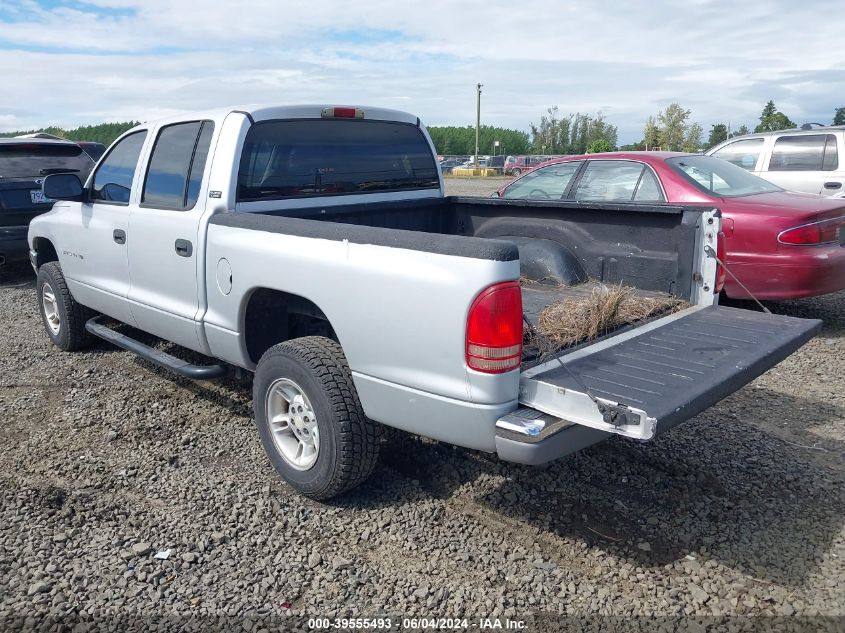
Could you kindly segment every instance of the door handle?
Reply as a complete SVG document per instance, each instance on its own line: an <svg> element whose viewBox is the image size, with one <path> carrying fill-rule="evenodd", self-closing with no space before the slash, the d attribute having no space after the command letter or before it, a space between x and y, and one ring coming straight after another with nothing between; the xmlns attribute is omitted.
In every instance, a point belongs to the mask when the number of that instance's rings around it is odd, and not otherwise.
<svg viewBox="0 0 845 633"><path fill-rule="evenodd" d="M175 242L175 250L178 255L184 257L190 257L192 254L192 244L190 241L183 239L177 239Z"/></svg>
<svg viewBox="0 0 845 633"><path fill-rule="evenodd" d="M119 229L115 229L113 232L113 238L114 242L121 245L126 243L126 231Z"/></svg>
<svg viewBox="0 0 845 633"><path fill-rule="evenodd" d="M824 188L827 189L838 189L842 187L842 183L840 182L831 181L829 182L825 182L824 184Z"/></svg>

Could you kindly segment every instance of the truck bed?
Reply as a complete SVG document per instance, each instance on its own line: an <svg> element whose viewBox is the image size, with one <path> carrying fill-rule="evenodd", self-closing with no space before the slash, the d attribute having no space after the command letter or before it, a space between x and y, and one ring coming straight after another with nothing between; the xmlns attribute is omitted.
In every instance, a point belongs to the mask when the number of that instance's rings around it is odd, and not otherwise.
<svg viewBox="0 0 845 633"><path fill-rule="evenodd" d="M406 324L427 324L406 356L375 354L372 340L339 333L360 375L389 380L384 358L391 358L389 370L409 381L419 378L417 349L437 349L436 394L459 401L471 380L474 402L494 409L513 393L518 399L503 406L493 439L487 436L485 422L452 424L445 412L396 419L400 402L374 382L359 382L373 419L464 446L498 451L505 460L542 464L613 433L644 440L697 413L768 369L803 344L819 329L819 321L789 320L713 306L712 268L706 273L703 243L712 242L716 209L662 205L568 203L462 198L428 199L225 214L211 218L210 230L230 227L285 235L279 242L261 237L264 253L276 252L282 270L288 257L311 255L298 238L330 241L335 260L327 270L332 280L345 270L344 284L324 300L340 304L332 309L347 316L338 327L354 322L370 323L366 315L381 310L399 315L388 323L394 341L406 336ZM514 374L496 382L467 371L443 375L458 365L442 361L466 344L465 333L455 315L437 307L459 291L479 292L485 283L522 278L524 314L534 324L544 307L563 299L584 297L600 284L634 287L641 297L667 295L690 302L691 309L625 326L599 339L571 347L554 357L530 359L522 364L517 391ZM313 271L325 268L322 259L311 258L308 270L313 288L327 286L327 277L314 277ZM401 383L414 389L415 401L428 385ZM574 438L567 424L587 429ZM224 230L216 240L235 239ZM422 285L405 284L410 277Z"/></svg>
<svg viewBox="0 0 845 633"><path fill-rule="evenodd" d="M536 327L539 313L547 306L567 298L584 299L599 285L623 285L634 290L640 296L673 296L689 301L694 290L692 281L697 233L702 209L664 205L577 203L449 197L436 199L261 212L265 216L286 217L291 219L276 225L300 232L303 219L309 236L324 234L333 239L343 236L353 242L368 241L417 249L439 249L440 253L477 256L506 242L518 247L525 317ZM526 345L524 361L529 364L543 359L536 349ZM622 326L615 331L623 331L632 326Z"/></svg>
<svg viewBox="0 0 845 633"><path fill-rule="evenodd" d="M576 203L451 197L407 201L263 211L261 215L313 220L329 235L330 223L370 227L369 235L372 240L389 240L398 246L406 239L410 248L419 248L418 235L459 236L511 242L518 247L522 277L537 282L565 287L560 292L589 292L592 288L588 280L609 284L622 284L647 292L667 293L688 300L692 292L696 237L702 208L652 204ZM553 294L532 294L527 300L534 305L543 300L555 301ZM442 240L443 246L454 245L449 239L434 238L432 244ZM471 250L476 241L455 242ZM358 241L360 230L349 229Z"/></svg>

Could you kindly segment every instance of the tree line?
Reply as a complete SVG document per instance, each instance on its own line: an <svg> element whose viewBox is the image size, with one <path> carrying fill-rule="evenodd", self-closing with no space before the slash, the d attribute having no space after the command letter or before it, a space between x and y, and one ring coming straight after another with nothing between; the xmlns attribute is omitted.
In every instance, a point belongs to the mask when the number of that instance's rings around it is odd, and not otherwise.
<svg viewBox="0 0 845 633"><path fill-rule="evenodd" d="M527 133L512 129L483 125L479 131L479 154L527 154L529 149L529 137ZM438 154L443 155L473 155L475 151L475 139L476 131L474 126L436 126L427 128ZM500 142L497 147L496 141Z"/></svg>
<svg viewBox="0 0 845 633"><path fill-rule="evenodd" d="M481 154L534 154L553 155L593 153L617 149L618 131L616 126L607 122L601 111L595 115L576 113L562 115L557 105L547 109L537 122L529 122L530 133L513 129L485 125L480 127L479 148ZM712 124L705 140L702 125L690 120L691 111L674 102L655 115L647 117L641 141L621 146L620 150L636 150L655 149L694 152L708 149L727 139L751 133L746 124L733 129L724 123ZM10 137L39 132L44 132L69 140L99 142L107 146L139 122L129 121L84 126L68 129L53 126L36 130L0 133L0 137ZM439 155L472 155L475 151L475 128L471 126L435 126L427 128ZM770 100L764 106L754 132L761 132L795 128L796 124ZM845 125L845 106L835 108L832 125Z"/></svg>
<svg viewBox="0 0 845 633"><path fill-rule="evenodd" d="M572 154L612 150L617 146L618 132L616 126L607 122L601 112L595 115L579 113L561 114L558 106L547 109L537 123L529 122L530 134L518 130L489 126L481 126L479 134L479 153L484 154L540 154L549 155ZM475 151L475 127L434 126L427 128L439 155L472 155Z"/></svg>
<svg viewBox="0 0 845 633"><path fill-rule="evenodd" d="M531 151L536 154L581 154L590 151L610 151L616 147L618 136L617 127L607 122L601 112L594 115L578 113L561 116L558 106L552 106L540 118L539 123L530 122L531 140Z"/></svg>
<svg viewBox="0 0 845 633"><path fill-rule="evenodd" d="M129 120L128 122L104 123L95 125L81 126L71 129L65 129L55 126L34 130L0 133L0 137L11 137L41 132L51 134L58 137L74 141L85 141L98 142L108 146L123 133L140 123Z"/></svg>
<svg viewBox="0 0 845 633"><path fill-rule="evenodd" d="M678 151L695 152L708 149L730 138L752 133L744 124L733 130L725 123L712 124L707 138L703 140L703 130L700 124L690 121L690 110L684 109L679 103L672 103L656 115L648 117L643 132L643 140L636 143L622 146L621 150L635 150L658 149L669 151ZM769 100L763 108L758 122L753 131L756 133L796 128L797 124L775 106L773 101ZM831 125L845 125L845 107L835 108Z"/></svg>

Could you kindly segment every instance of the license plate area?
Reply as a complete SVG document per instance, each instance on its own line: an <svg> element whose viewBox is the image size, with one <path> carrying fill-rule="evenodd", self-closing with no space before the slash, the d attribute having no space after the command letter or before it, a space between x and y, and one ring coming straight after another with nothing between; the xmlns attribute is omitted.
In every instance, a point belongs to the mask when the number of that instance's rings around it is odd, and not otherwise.
<svg viewBox="0 0 845 633"><path fill-rule="evenodd" d="M53 201L52 200L44 196L43 191L39 189L34 190L29 191L31 202L34 204L45 204Z"/></svg>

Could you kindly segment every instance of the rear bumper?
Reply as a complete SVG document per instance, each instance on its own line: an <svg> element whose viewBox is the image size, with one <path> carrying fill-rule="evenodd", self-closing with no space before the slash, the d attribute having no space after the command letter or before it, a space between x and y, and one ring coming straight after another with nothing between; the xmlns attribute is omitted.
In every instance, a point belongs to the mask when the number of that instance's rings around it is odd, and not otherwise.
<svg viewBox="0 0 845 633"><path fill-rule="evenodd" d="M836 244L813 247L796 247L793 252L784 251L772 256L750 256L734 259L729 257L727 264L730 269L757 299L778 300L812 297L845 290L845 247ZM751 297L728 274L725 285L725 292L728 297L735 299L747 299Z"/></svg>
<svg viewBox="0 0 845 633"><path fill-rule="evenodd" d="M367 416L376 421L405 431L467 448L489 452L496 451L496 421L518 407L517 399L499 404L478 404L432 394L369 376L353 371L353 380L361 403Z"/></svg>
<svg viewBox="0 0 845 633"><path fill-rule="evenodd" d="M0 254L4 257L7 262L19 261L23 261L27 260L29 251L27 239L28 226L22 226L0 227Z"/></svg>
<svg viewBox="0 0 845 633"><path fill-rule="evenodd" d="M500 459L510 462L534 466L547 463L581 450L609 438L611 433L561 420L527 407L522 407L498 420L496 426L496 452ZM542 421L542 430L531 421Z"/></svg>

